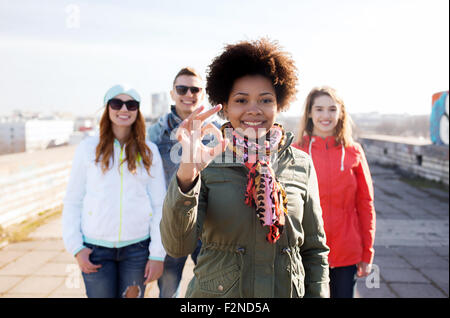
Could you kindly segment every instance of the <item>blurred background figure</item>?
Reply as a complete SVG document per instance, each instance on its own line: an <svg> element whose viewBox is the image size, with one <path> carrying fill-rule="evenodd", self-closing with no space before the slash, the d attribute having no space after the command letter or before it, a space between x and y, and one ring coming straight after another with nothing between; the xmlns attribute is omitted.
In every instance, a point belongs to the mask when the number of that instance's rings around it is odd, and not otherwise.
<svg viewBox="0 0 450 318"><path fill-rule="evenodd" d="M181 156L181 148L176 148L178 141L175 136L177 129L181 122L185 119L204 102L205 93L203 80L197 71L191 67L185 67L180 70L175 77L170 95L175 104L171 106L170 112L161 116L157 122L149 127L148 131L148 135L151 141L157 145L163 159L163 163L166 182L168 184L179 166L179 160ZM161 298L174 298L178 297L181 278L187 257L176 258L166 255L164 263L164 273L158 281ZM196 263L201 244L199 239L197 247L191 255L193 262Z"/></svg>
<svg viewBox="0 0 450 318"><path fill-rule="evenodd" d="M155 144L145 140L145 122L139 110L140 96L136 90L116 84L107 91L104 98L105 109L101 118L99 136L87 137L78 146L73 161L71 173L64 202L63 219L63 238L66 248L76 259L83 275L87 296L96 298L137 297L144 297L145 284L159 278L163 271L163 261L166 254L162 246L159 227L165 190L165 182L161 158Z"/></svg>
<svg viewBox="0 0 450 318"><path fill-rule="evenodd" d="M359 277L367 276L371 271L371 266L374 255L375 224L374 195L371 176L364 152L360 144L353 141L351 134L350 118L346 110L343 100L337 95L335 90L329 87L321 87L312 89L306 99L304 112L299 131L298 142L294 146L306 152L312 157L317 174L319 185L320 201L323 212L324 223L327 239L327 244L330 248L329 258L330 270L330 297L335 298L353 298L356 282L355 273Z"/></svg>

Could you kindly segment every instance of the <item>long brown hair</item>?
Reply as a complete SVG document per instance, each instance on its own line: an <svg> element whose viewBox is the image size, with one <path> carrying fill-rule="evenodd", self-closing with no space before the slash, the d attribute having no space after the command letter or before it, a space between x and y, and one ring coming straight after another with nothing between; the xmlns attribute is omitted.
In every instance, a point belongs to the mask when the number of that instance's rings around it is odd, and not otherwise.
<svg viewBox="0 0 450 318"><path fill-rule="evenodd" d="M124 164L126 160L128 163L128 168L131 173L136 174L136 166L142 162L147 173L150 174L150 169L152 162L152 153L145 141L146 136L145 121L139 110L137 110L137 116L135 121L131 127L131 131L128 138L125 143L125 157L119 165ZM102 172L104 173L109 170L110 158L113 157L114 151L114 136L112 128L112 124L109 115L109 106L106 106L100 121L100 141L96 148L96 164L101 163Z"/></svg>
<svg viewBox="0 0 450 318"><path fill-rule="evenodd" d="M314 125L312 120L309 116L315 99L323 95L328 96L341 106L340 117L334 131L334 135L338 144L343 144L345 148L353 142L352 133L352 123L350 115L347 113L343 99L339 97L335 89L326 86L312 88L305 101L303 116L300 121L299 133L297 137L297 142L302 145L304 136L307 135L311 137L313 132Z"/></svg>

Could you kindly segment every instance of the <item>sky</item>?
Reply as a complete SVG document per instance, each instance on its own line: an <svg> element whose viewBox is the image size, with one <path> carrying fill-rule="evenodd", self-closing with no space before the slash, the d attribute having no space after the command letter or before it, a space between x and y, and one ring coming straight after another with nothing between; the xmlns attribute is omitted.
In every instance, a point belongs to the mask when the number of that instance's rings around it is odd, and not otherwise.
<svg viewBox="0 0 450 318"><path fill-rule="evenodd" d="M121 83L134 87L141 93L143 113L150 108L151 93L170 91L174 76L183 66L192 66L204 75L213 58L221 53L225 45L265 37L277 41L295 59L299 77L297 101L292 104L287 114L300 117L306 95L315 86L328 85L337 89L350 113L378 112L384 114L431 114L431 94L449 89L449 0L443 0L239 0L197 0L185 1L165 0L137 1L39 0L0 0L0 114L8 114L13 110L52 112L57 111L89 116L98 113L102 106L104 92L114 84Z"/></svg>

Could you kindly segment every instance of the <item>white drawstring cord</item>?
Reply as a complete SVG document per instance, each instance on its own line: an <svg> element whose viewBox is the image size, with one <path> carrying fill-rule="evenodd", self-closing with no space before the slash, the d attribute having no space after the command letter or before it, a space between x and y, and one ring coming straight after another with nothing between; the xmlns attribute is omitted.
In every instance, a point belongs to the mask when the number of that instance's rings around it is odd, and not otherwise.
<svg viewBox="0 0 450 318"><path fill-rule="evenodd" d="M315 140L315 139L316 138L312 137L309 144L309 154L312 158L311 152L312 142L316 141Z"/></svg>

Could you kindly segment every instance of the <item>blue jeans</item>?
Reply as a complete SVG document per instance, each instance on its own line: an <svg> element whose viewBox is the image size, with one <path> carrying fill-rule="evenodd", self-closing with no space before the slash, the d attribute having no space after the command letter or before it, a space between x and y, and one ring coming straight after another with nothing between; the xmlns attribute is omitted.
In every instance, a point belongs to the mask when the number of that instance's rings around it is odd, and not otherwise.
<svg viewBox="0 0 450 318"><path fill-rule="evenodd" d="M149 239L127 246L120 248L109 248L86 243L84 245L93 250L90 256L91 263L103 265L97 272L88 274L82 273L86 289L87 296L90 298L116 298L125 297L129 287L137 285L137 290L133 287L133 294L139 298L143 298L145 290L144 280L145 267L148 260L150 239Z"/></svg>
<svg viewBox="0 0 450 318"><path fill-rule="evenodd" d="M356 276L357 266L355 265L348 266L331 268L330 269L330 298L354 298L354 294L356 285Z"/></svg>
<svg viewBox="0 0 450 318"><path fill-rule="evenodd" d="M174 258L168 255L166 255L164 262L164 270L162 276L158 280L158 286L160 291L159 298L176 298L179 293L179 287L182 275L183 270L187 257ZM190 255L195 265L197 262L197 257L201 247L201 242L199 239L195 251Z"/></svg>

